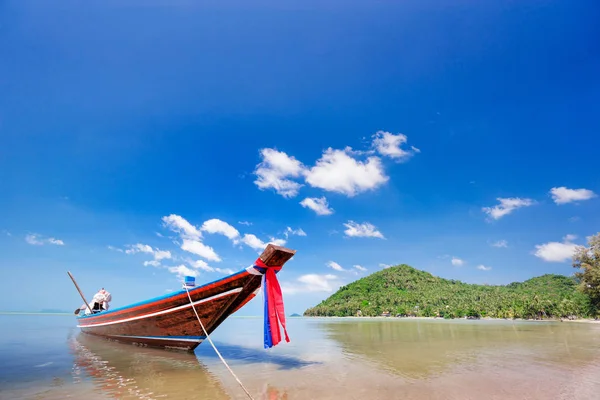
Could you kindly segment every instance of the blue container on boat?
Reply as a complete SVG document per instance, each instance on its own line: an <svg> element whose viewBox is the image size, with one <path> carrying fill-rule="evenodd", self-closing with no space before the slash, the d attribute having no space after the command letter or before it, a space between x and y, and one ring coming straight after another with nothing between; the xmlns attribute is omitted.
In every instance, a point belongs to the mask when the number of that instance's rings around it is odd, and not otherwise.
<svg viewBox="0 0 600 400"><path fill-rule="evenodd" d="M189 276L185 276L184 281L185 286L190 287L194 287L195 285L195 277Z"/></svg>

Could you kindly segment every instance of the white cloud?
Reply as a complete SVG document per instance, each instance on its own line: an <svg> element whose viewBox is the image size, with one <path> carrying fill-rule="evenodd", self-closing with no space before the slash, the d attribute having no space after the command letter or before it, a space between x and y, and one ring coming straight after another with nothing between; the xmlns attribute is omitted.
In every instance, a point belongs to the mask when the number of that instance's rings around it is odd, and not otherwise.
<svg viewBox="0 0 600 400"><path fill-rule="evenodd" d="M216 271L223 274L228 275L230 275L234 273L235 271L231 270L233 269L225 268L215 268Z"/></svg>
<svg viewBox="0 0 600 400"><path fill-rule="evenodd" d="M389 132L379 131L373 135L373 140L372 145L379 154L401 161L409 158L415 153L420 153L420 150L414 147L411 147L412 151L402 149L401 146L407 142L407 136L403 134L399 134L395 135Z"/></svg>
<svg viewBox="0 0 600 400"><path fill-rule="evenodd" d="M183 238L194 239L198 240L202 237L201 232L194 226L185 219L179 215L171 214L172 215L162 217L162 220L165 226L172 231L179 234Z"/></svg>
<svg viewBox="0 0 600 400"><path fill-rule="evenodd" d="M182 240L181 249L185 251L199 256L211 261L221 261L219 255L215 252L213 248L201 242L202 234L200 230L185 219L178 215L173 214L161 218L167 228L177 233ZM211 233L220 233L225 234L224 229L229 234L232 232L223 225L227 223L221 224L219 220L209 220L204 228Z"/></svg>
<svg viewBox="0 0 600 400"><path fill-rule="evenodd" d="M344 194L350 197L362 192L375 189L385 183L389 179L385 174L382 166L381 161L378 157L369 157L365 162L359 161L352 157L348 153L349 149L341 150L335 150L329 147L311 169L305 172L306 177L306 181L309 185L325 190Z"/></svg>
<svg viewBox="0 0 600 400"><path fill-rule="evenodd" d="M288 242L284 239L280 239L271 237L271 240L267 243L270 243L279 246L283 246Z"/></svg>
<svg viewBox="0 0 600 400"><path fill-rule="evenodd" d="M281 286L284 293L290 295L298 293L315 292L333 292L339 285L336 275L327 274L323 275L317 274L308 274L300 276L294 283L282 282Z"/></svg>
<svg viewBox="0 0 600 400"><path fill-rule="evenodd" d="M492 267L490 267L483 265L478 265L477 268L479 270L485 271L489 271L492 270Z"/></svg>
<svg viewBox="0 0 600 400"><path fill-rule="evenodd" d="M307 236L307 234L300 228L299 228L295 230L288 226L284 232L285 237L288 238L290 234L291 235L302 236Z"/></svg>
<svg viewBox="0 0 600 400"><path fill-rule="evenodd" d="M200 269L205 271L208 272L214 272L215 270L214 268L208 265L205 261L201 260L187 260L190 266L196 269Z"/></svg>
<svg viewBox="0 0 600 400"><path fill-rule="evenodd" d="M364 267L360 265L354 265L353 267L358 270L363 272L368 270L367 269L367 268Z"/></svg>
<svg viewBox="0 0 600 400"><path fill-rule="evenodd" d="M251 222L245 221L238 221L238 224L247 226L251 226L252 224Z"/></svg>
<svg viewBox="0 0 600 400"><path fill-rule="evenodd" d="M349 237L372 237L384 239L384 237L382 233L376 229L376 227L370 223L366 222L361 224L359 224L351 220L344 224L343 224L347 229L343 232Z"/></svg>
<svg viewBox="0 0 600 400"><path fill-rule="evenodd" d="M145 244L137 243L137 244L125 246L129 248L124 252L129 255L140 253L150 254L153 255L154 260L157 265L159 261L165 259L171 259L172 255L171 255L170 251L164 251L157 249L155 249L150 246ZM153 262L149 263L145 261L144 265L151 265L158 266ZM120 250L116 249L118 251Z"/></svg>
<svg viewBox="0 0 600 400"><path fill-rule="evenodd" d="M328 203L325 197L313 198L308 197L303 200L300 203L303 207L308 208L314 211L318 215L330 215L335 211L329 207Z"/></svg>
<svg viewBox="0 0 600 400"><path fill-rule="evenodd" d="M7 236L12 237L12 233L6 230L3 230L3 234L4 232Z"/></svg>
<svg viewBox="0 0 600 400"><path fill-rule="evenodd" d="M550 190L550 192L555 203L559 205L577 201L582 201L591 199L597 196L593 191L586 189L569 189L563 186L564 187L555 187Z"/></svg>
<svg viewBox="0 0 600 400"><path fill-rule="evenodd" d="M570 234L564 237L562 242L550 242L535 246L536 250L534 253L535 256L549 262L564 262L570 260L578 246L570 242L578 237Z"/></svg>
<svg viewBox="0 0 600 400"><path fill-rule="evenodd" d="M65 244L62 240L50 237L48 238L44 238L37 234L29 234L25 236L25 240L28 244L35 245L40 245L49 244L62 246Z"/></svg>
<svg viewBox="0 0 600 400"><path fill-rule="evenodd" d="M154 252L154 256L155 260L170 259L172 255L171 255L170 251L163 251L156 249Z"/></svg>
<svg viewBox="0 0 600 400"><path fill-rule="evenodd" d="M185 276L189 276L198 277L199 275L198 271L191 269L186 266L182 264L182 265L177 266L168 268L169 272L176 274L179 278L184 278Z"/></svg>
<svg viewBox="0 0 600 400"><path fill-rule="evenodd" d="M106 247L111 251L115 251L123 253L124 251L123 249L117 248L113 246L110 245Z"/></svg>
<svg viewBox="0 0 600 400"><path fill-rule="evenodd" d="M345 271L345 270L342 266L337 263L333 261L329 261L327 264L327 266L337 271Z"/></svg>
<svg viewBox="0 0 600 400"><path fill-rule="evenodd" d="M340 193L350 197L369 190L374 190L387 182L389 178L385 173L380 157L375 154L402 161L422 151L413 146L405 149L401 147L407 143L407 137L403 134L393 134L389 132L379 131L374 134L370 149L365 151L355 150L348 146L343 149L334 149L330 147L326 149L312 167L305 165L294 157L284 152L271 148L264 148L259 150L261 161L256 166L254 172L256 178L254 182L259 189L263 190L272 189L281 196L288 198L295 197L304 185L302 181L310 186L332 192ZM299 204L312 209L320 215L327 215L332 213L323 198L307 198Z"/></svg>
<svg viewBox="0 0 600 400"><path fill-rule="evenodd" d="M391 267L393 266L388 264L382 263L381 263L378 265L384 269L386 269Z"/></svg>
<svg viewBox="0 0 600 400"><path fill-rule="evenodd" d="M217 233L225 236L231 240L237 239L240 235L239 231L228 223L218 219L211 219L204 222L200 230L213 234Z"/></svg>
<svg viewBox="0 0 600 400"><path fill-rule="evenodd" d="M508 244L506 240L498 240L500 241L493 242L491 245L492 247L503 248L507 248L508 246Z"/></svg>
<svg viewBox="0 0 600 400"><path fill-rule="evenodd" d="M286 240L282 239L271 238L271 241L267 243L264 242L255 235L253 234L246 234L242 237L241 242L254 249L258 251L263 251L267 245L267 244L271 243L275 245L282 246L286 245Z"/></svg>
<svg viewBox="0 0 600 400"><path fill-rule="evenodd" d="M328 286L327 282L338 278L334 275L330 274L323 275L313 274L307 274L299 277L297 281L304 283L314 285L321 288L321 289L330 291L331 290Z"/></svg>
<svg viewBox="0 0 600 400"><path fill-rule="evenodd" d="M296 196L302 185L299 183L288 178L297 178L303 175L305 168L301 162L283 152L278 151L274 149L266 148L259 151L263 160L256 166L254 173L258 178L253 182L262 190L273 188L278 194L288 198Z"/></svg>
<svg viewBox="0 0 600 400"><path fill-rule="evenodd" d="M519 208L530 206L534 205L536 203L532 200L527 198L522 199L520 198L496 198L501 204L491 207L483 207L482 211L489 215L493 219L497 220L504 216L509 214L515 210Z"/></svg>
<svg viewBox="0 0 600 400"><path fill-rule="evenodd" d="M140 252L144 253L153 254L153 249L151 246L142 244L138 243L134 245L128 245L129 248L124 252L127 254L135 254Z"/></svg>
<svg viewBox="0 0 600 400"><path fill-rule="evenodd" d="M242 237L240 237L240 232L235 228L226 222L218 219L211 219L204 222L201 228L202 231L221 234L229 238L235 244L239 244L240 242L256 250L261 251L270 243L280 246L284 246L287 240L271 237L269 242L265 243L254 234L246 234ZM302 236L307 235L302 229L294 230L289 227L284 232L286 238L291 234ZM205 247L202 251L206 254L202 256L210 260L216 260L214 257L212 258L207 257L208 253L206 253L207 249L212 249L207 246L202 244ZM223 269L215 268L216 272L230 273L231 269Z"/></svg>
<svg viewBox="0 0 600 400"><path fill-rule="evenodd" d="M153 261L146 261L142 264L145 266L151 266L158 267L160 266L160 262L156 260L151 260Z"/></svg>
<svg viewBox="0 0 600 400"><path fill-rule="evenodd" d="M256 236L253 234L245 234L241 240L243 243L252 248L256 250L264 250L266 244Z"/></svg>
<svg viewBox="0 0 600 400"><path fill-rule="evenodd" d="M39 240L37 236L32 234L30 234L25 236L25 241L30 244L33 245L43 245L44 243L43 241Z"/></svg>
<svg viewBox="0 0 600 400"><path fill-rule="evenodd" d="M452 265L455 266L462 266L464 265L464 261L462 259L455 257L454 256L451 260Z"/></svg>
<svg viewBox="0 0 600 400"><path fill-rule="evenodd" d="M204 258L210 261L221 261L221 259L212 247L206 245L198 240L188 239L183 239L183 242L181 246L181 249Z"/></svg>
<svg viewBox="0 0 600 400"><path fill-rule="evenodd" d="M535 256L549 262L564 262L568 260L572 257L577 245L570 243L550 242L540 245L536 245Z"/></svg>

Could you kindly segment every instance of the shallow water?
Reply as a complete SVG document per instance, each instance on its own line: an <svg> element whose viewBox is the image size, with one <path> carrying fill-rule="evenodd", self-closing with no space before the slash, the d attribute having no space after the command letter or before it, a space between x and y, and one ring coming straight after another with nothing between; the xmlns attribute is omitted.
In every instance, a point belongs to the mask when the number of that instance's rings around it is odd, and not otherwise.
<svg viewBox="0 0 600 400"><path fill-rule="evenodd" d="M288 321L291 340L267 351L262 348L262 318L229 318L212 336L224 357L256 399L579 399L598 400L600 391L600 324L546 322L413 320L409 319L317 319L293 318ZM216 399L245 399L245 394L220 362L207 342L197 348L195 354L143 348L111 342L80 334L71 316L31 315L0 315L0 399Z"/></svg>

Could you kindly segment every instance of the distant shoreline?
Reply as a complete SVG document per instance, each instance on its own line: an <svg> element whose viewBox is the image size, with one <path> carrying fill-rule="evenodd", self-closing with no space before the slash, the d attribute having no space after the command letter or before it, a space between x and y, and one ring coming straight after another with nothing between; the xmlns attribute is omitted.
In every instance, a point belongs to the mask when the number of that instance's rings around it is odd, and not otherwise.
<svg viewBox="0 0 600 400"><path fill-rule="evenodd" d="M483 318L456 318L446 319L439 317L403 317L381 316L306 316L301 315L297 316L287 316L287 318L299 318L316 319L320 318L333 319L347 319L364 320L383 319L406 320L436 320L455 321L459 320L480 321L514 321L537 322L566 322L585 323L600 324L600 320L580 318L571 320L569 319L524 319L518 318L514 319L496 318L485 317ZM66 312L64 313L24 312L0 311L0 315L28 315L51 316L69 316L73 314ZM261 316L231 316L229 318L249 319L260 318L264 318Z"/></svg>
<svg viewBox="0 0 600 400"><path fill-rule="evenodd" d="M59 315L63 316L72 315L72 314L67 312L61 313L55 312L57 313L53 313L47 312L49 313L41 312L18 312L4 311L0 311L0 315Z"/></svg>
<svg viewBox="0 0 600 400"><path fill-rule="evenodd" d="M571 320L569 319L555 319L551 318L545 319L525 319L517 318L513 319L501 318L492 318L488 317L480 318L454 318L446 319L439 317L403 317L381 316L315 316L303 316L303 318L328 318L351 319L361 320L362 319L385 319L408 320L439 320L454 321L458 320L481 321L515 321L538 322L565 322L588 323L600 323L600 320L580 318Z"/></svg>

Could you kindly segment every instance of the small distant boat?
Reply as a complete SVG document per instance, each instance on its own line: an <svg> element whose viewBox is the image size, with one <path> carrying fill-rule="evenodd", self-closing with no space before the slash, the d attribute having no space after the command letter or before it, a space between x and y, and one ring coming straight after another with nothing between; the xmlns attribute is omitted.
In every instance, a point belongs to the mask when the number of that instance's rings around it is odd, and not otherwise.
<svg viewBox="0 0 600 400"><path fill-rule="evenodd" d="M296 251L279 246L269 244L252 266L219 280L199 286L192 286L170 294L115 309L86 314L80 313L77 318L78 326L83 333L104 337L112 340L146 346L187 350L192 351L206 339L192 307L195 308L208 334L214 331L224 320L237 311L255 297L262 285L265 295L265 347L272 347L282 340L279 328L279 323L284 327L285 340L289 341L285 327L285 320L281 290L275 275L287 261L293 257Z"/></svg>

